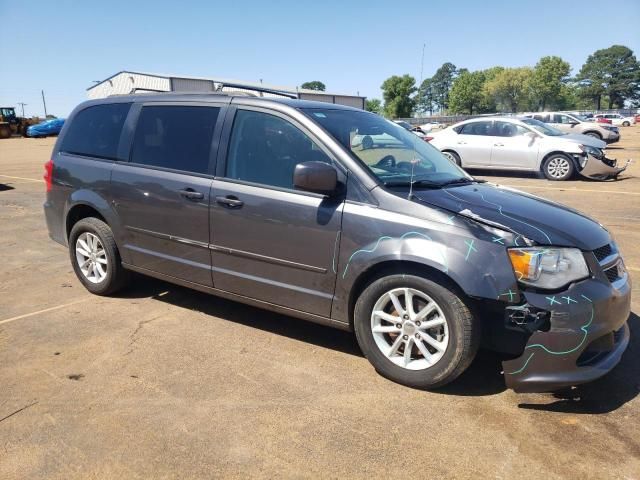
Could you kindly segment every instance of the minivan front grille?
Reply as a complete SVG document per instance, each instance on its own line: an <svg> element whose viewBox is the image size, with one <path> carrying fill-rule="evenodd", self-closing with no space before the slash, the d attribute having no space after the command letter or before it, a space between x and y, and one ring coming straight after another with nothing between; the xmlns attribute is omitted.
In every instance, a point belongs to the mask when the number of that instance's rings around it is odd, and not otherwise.
<svg viewBox="0 0 640 480"><path fill-rule="evenodd" d="M612 283L620 278L618 270L618 266L617 264L605 270L604 271L605 274L608 280Z"/></svg>
<svg viewBox="0 0 640 480"><path fill-rule="evenodd" d="M610 244L607 244L594 250L593 251L594 254L599 263L600 262L608 256L612 254L613 250Z"/></svg>

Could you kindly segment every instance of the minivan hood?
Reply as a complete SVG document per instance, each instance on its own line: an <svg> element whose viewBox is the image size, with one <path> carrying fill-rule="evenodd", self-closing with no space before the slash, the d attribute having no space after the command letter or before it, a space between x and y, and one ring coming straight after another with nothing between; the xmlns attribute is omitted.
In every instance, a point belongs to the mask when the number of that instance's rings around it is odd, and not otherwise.
<svg viewBox="0 0 640 480"><path fill-rule="evenodd" d="M584 250L594 250L610 242L610 235L599 223L572 209L517 190L492 184L479 183L438 189L422 189L413 191L414 196L421 201L480 221L485 220L492 224L500 224L542 245L550 245L574 247Z"/></svg>
<svg viewBox="0 0 640 480"><path fill-rule="evenodd" d="M605 149L607 145L604 141L597 139L597 138L582 134L566 134L561 137L559 137L577 143L592 147L601 149Z"/></svg>

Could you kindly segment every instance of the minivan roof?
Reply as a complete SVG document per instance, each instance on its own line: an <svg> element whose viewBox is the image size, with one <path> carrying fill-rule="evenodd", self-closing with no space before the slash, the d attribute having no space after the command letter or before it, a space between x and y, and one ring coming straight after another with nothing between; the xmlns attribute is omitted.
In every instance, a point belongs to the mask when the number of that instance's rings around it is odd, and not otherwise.
<svg viewBox="0 0 640 480"><path fill-rule="evenodd" d="M232 92L157 92L152 93L137 93L125 95L116 95L100 99L91 100L86 103L94 104L132 102L163 101L193 101L196 97L198 101L216 100L225 97L233 100L234 98L241 99L243 104L265 104L274 103L287 105L294 108L301 109L321 108L326 109L358 111L364 111L360 109L343 105L317 101L283 98L250 96L245 94L236 94Z"/></svg>

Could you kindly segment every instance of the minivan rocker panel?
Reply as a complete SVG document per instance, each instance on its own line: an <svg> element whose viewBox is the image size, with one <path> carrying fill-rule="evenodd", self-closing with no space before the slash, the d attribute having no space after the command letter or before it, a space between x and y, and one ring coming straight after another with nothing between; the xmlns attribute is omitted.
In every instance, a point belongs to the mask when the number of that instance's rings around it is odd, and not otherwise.
<svg viewBox="0 0 640 480"><path fill-rule="evenodd" d="M383 376L413 387L436 388L455 379L468 366L480 344L510 354L503 364L506 385L520 392L545 391L589 381L605 374L617 364L629 341L630 281L617 247L603 226L574 210L515 190L474 180L415 135L375 115L346 107L301 101L206 95L132 95L80 105L66 122L53 153L44 211L51 238L69 247L71 261L80 281L92 292L107 295L126 282L122 267L217 295L355 332L363 352ZM179 156L180 136L171 137L172 129L183 130L166 110L149 108L165 101L177 106L195 103L220 109L207 130L204 175L141 164L129 152L153 151L151 159L166 158L165 148ZM86 107L127 101L133 105L115 138L117 155L108 159L71 151L64 141L78 114ZM583 273L546 289L539 286L537 278L561 276L577 264ZM351 146L354 134L394 140L381 147ZM155 118L143 127L135 126L141 111ZM518 255L528 260L517 268ZM193 147L192 164L200 151Z"/></svg>

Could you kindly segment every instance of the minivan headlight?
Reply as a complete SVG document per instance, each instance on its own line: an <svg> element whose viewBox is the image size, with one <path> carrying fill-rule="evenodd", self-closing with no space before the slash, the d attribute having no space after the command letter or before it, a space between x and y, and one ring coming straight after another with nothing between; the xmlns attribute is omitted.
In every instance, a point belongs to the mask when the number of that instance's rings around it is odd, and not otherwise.
<svg viewBox="0 0 640 480"><path fill-rule="evenodd" d="M508 250L509 255L516 277L520 283L544 289L556 289L578 280L585 278L590 274L581 250L574 248L542 247L531 247L529 248L514 248Z"/></svg>

